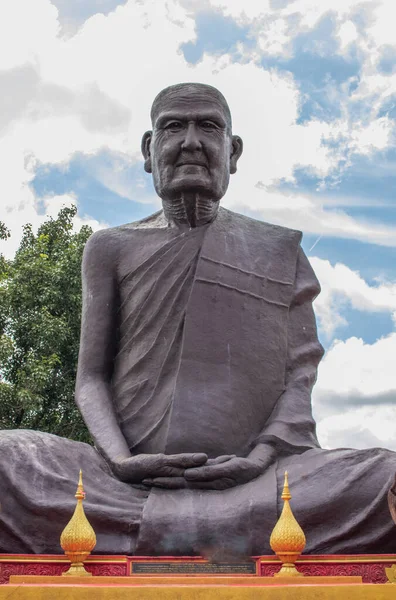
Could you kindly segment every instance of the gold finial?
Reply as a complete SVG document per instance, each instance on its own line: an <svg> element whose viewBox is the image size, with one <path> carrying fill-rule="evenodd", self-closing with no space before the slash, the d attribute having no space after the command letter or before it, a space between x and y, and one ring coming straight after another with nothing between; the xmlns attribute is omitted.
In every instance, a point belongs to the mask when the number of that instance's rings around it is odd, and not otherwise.
<svg viewBox="0 0 396 600"><path fill-rule="evenodd" d="M272 532L270 539L270 546L282 562L282 568L274 577L285 577L302 576L304 575L296 570L295 562L305 547L306 541L305 535L293 514L289 502L292 496L291 495L288 482L288 474L286 470L285 475L283 491L281 497L284 503L281 515Z"/></svg>
<svg viewBox="0 0 396 600"><path fill-rule="evenodd" d="M79 473L79 479L75 496L78 499L84 500L85 498L85 492L83 487L82 476L82 471L80 468Z"/></svg>
<svg viewBox="0 0 396 600"><path fill-rule="evenodd" d="M288 480L288 471L285 471L284 478L284 485L282 495L281 494L281 499L285 500L289 500L292 498L289 487Z"/></svg>
<svg viewBox="0 0 396 600"><path fill-rule="evenodd" d="M91 576L92 574L86 571L83 563L95 546L96 544L96 536L94 531L86 517L83 506L83 502L85 495L82 479L82 472L80 468L77 490L75 495L77 502L73 516L61 534L60 545L71 562L71 566L69 570L62 574L68 576Z"/></svg>

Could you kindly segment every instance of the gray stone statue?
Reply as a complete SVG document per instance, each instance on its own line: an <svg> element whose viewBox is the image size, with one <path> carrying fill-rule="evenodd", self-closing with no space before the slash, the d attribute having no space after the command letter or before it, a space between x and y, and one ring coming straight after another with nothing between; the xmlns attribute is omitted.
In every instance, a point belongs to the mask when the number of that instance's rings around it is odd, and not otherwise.
<svg viewBox="0 0 396 600"><path fill-rule="evenodd" d="M301 233L239 215L219 207L242 152L242 139L232 134L231 114L224 98L215 88L200 84L181 84L165 89L155 98L151 113L153 130L143 134L142 147L146 171L153 174L155 188L164 205L161 211L141 221L96 232L87 243L83 264L84 297L76 398L96 447L43 433L23 430L1 432L0 552L60 552L59 535L72 513L78 469L82 467L87 494L86 511L99 539L96 550L103 553L213 556L220 552L250 555L271 553L268 540L281 508L280 495L285 468L289 470L294 512L307 536L307 553L343 553L396 552L396 535L386 502L396 465L396 454L386 450L320 449L311 412L311 391L323 350L318 340L312 302L319 291L319 284L300 246Z"/></svg>

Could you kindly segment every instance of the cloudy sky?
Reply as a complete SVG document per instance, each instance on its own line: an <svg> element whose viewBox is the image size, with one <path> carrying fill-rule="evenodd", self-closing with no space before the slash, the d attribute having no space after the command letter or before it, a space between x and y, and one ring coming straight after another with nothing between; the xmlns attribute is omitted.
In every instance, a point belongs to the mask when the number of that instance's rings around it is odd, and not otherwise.
<svg viewBox="0 0 396 600"><path fill-rule="evenodd" d="M143 171L139 148L142 133L150 127L149 108L156 93L167 85L184 81L201 81L218 87L229 100L236 132L244 138L245 151L223 203L229 208L260 219L303 230L303 244L324 290L315 305L321 341L326 349L313 399L320 441L324 447L396 447L396 40L394 32L396 5L394 0L57 0L14 0L0 3L0 217L12 231L12 238L0 249L10 256L20 241L21 226L28 221L37 226L48 215L55 215L63 204L77 203L76 228L85 222L97 229L139 219L160 207L149 177Z"/></svg>

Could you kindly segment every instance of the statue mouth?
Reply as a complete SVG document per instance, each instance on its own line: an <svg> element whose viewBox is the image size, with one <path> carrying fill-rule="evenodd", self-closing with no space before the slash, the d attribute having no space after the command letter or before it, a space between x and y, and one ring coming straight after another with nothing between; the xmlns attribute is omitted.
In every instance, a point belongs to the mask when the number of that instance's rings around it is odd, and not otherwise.
<svg viewBox="0 0 396 600"><path fill-rule="evenodd" d="M198 166L202 167L207 168L207 167L206 163L199 161L184 161L182 162L178 162L176 165L176 167L187 166Z"/></svg>

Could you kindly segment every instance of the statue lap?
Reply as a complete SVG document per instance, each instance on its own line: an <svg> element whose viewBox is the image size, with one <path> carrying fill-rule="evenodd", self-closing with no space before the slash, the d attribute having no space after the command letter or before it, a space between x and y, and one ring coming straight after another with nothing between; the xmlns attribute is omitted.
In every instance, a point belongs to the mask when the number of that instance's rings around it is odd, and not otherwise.
<svg viewBox="0 0 396 600"><path fill-rule="evenodd" d="M27 553L60 553L59 537L74 509L74 496L79 467L83 470L87 497L85 503L86 512L96 532L98 541L96 551L102 553L164 555L209 555L213 551L233 551L238 554L270 554L269 537L280 510L279 498L285 469L289 469L293 509L307 536L306 553L395 553L394 527L387 507L386 498L396 466L396 453L382 449L354 450L347 449L335 450L312 449L301 454L281 458L262 475L246 484L222 491L170 490L147 490L141 487L120 482L111 473L104 459L89 445L48 434L25 430L0 431L0 456L7 456L7 460L0 461L1 488L0 493L0 552Z"/></svg>

